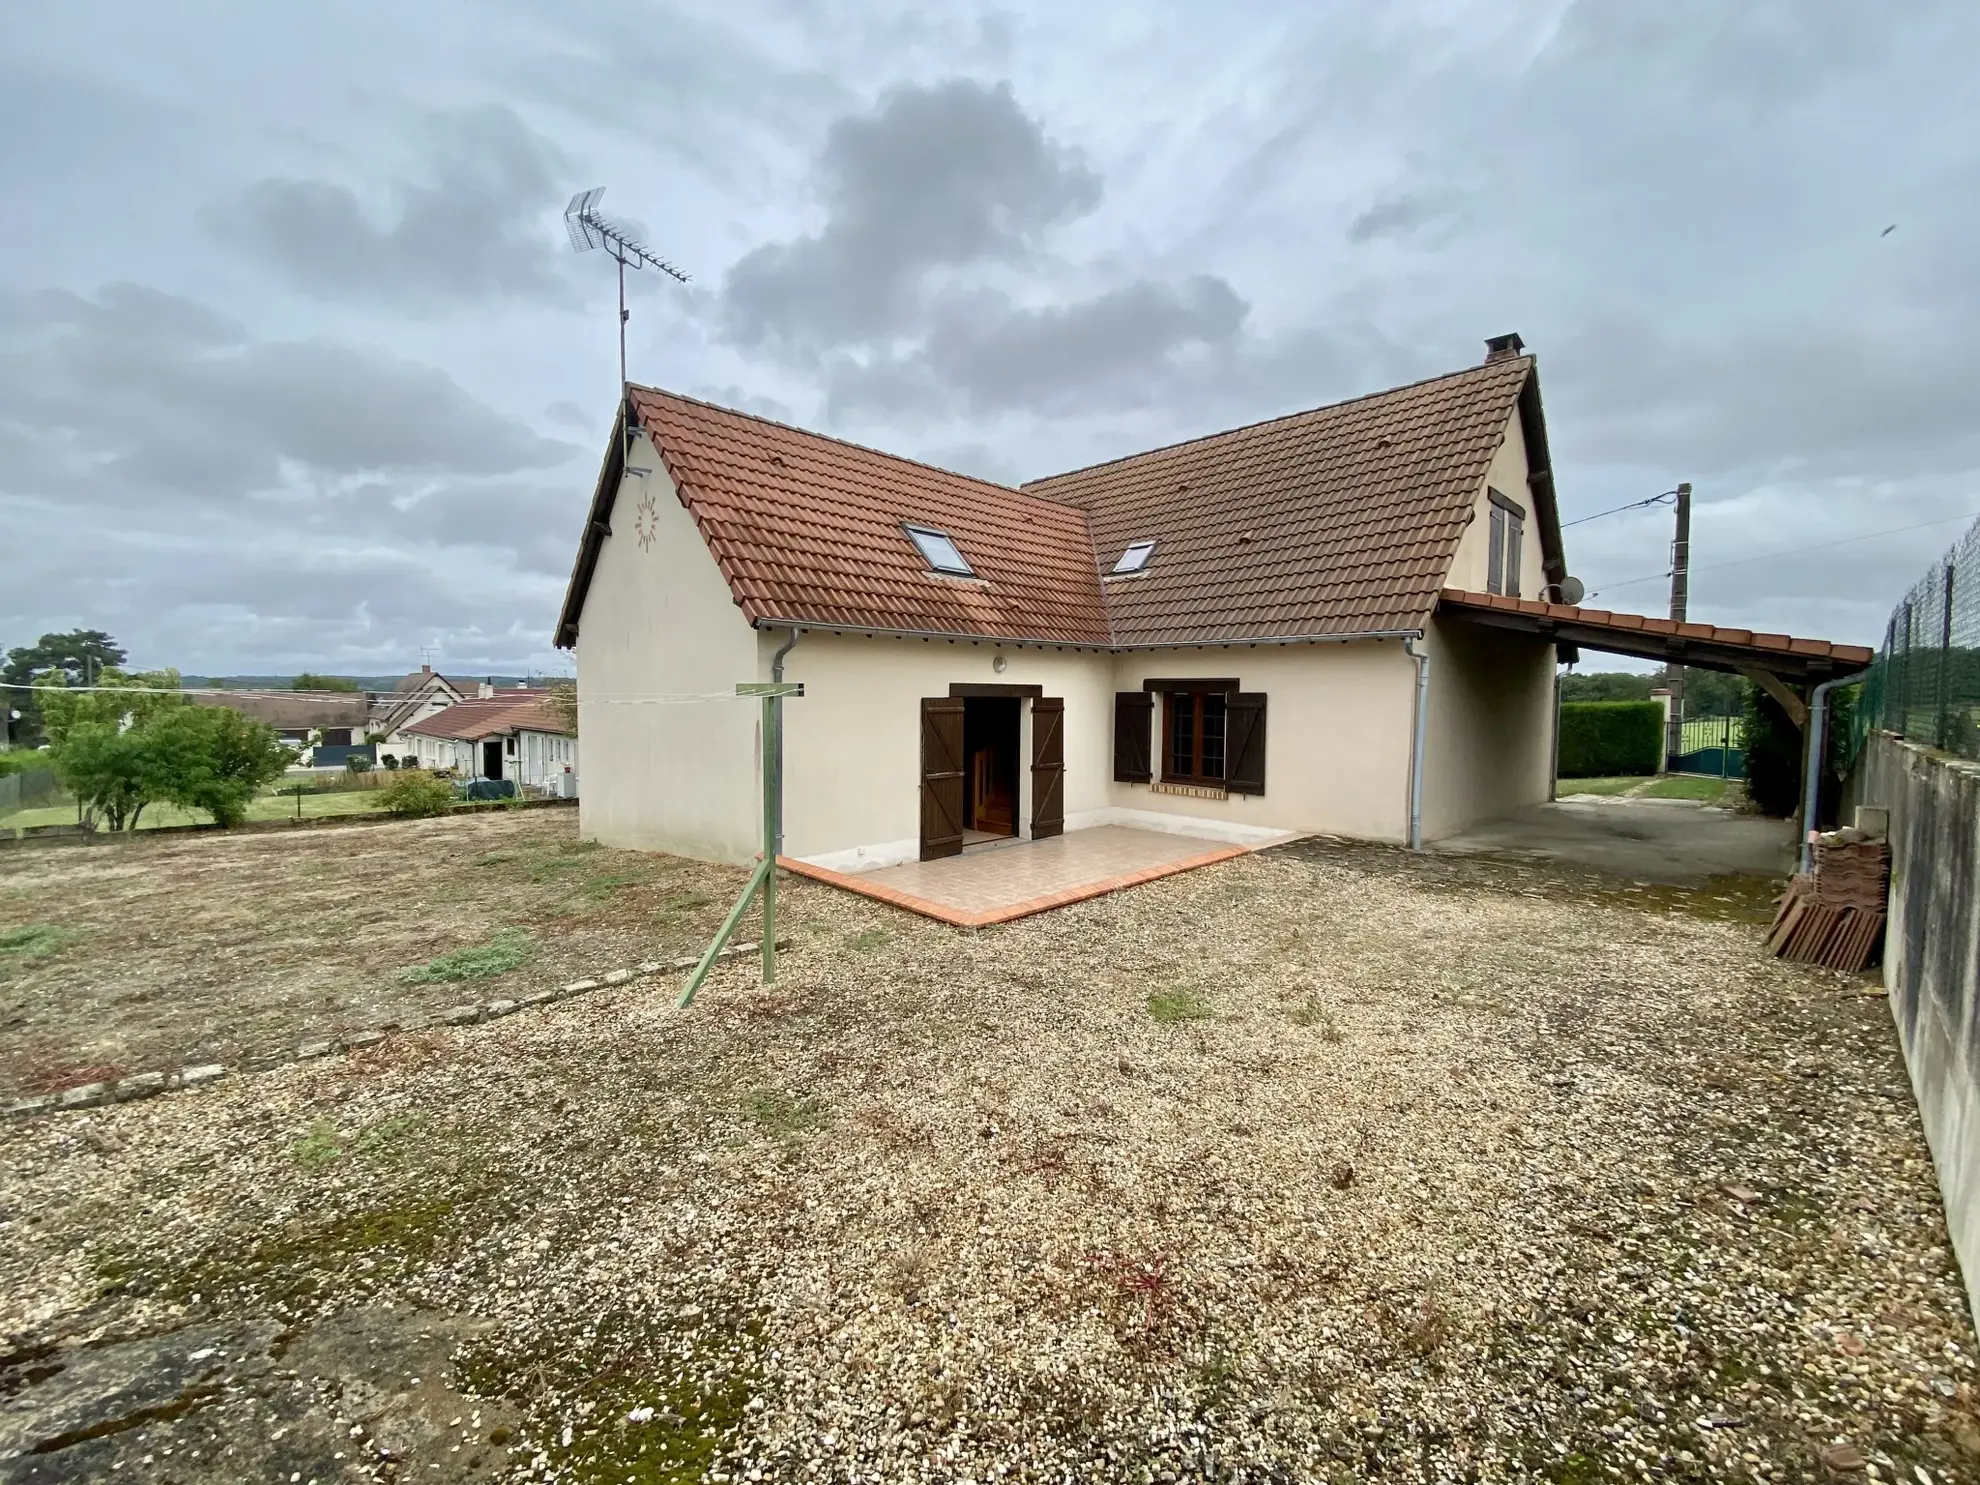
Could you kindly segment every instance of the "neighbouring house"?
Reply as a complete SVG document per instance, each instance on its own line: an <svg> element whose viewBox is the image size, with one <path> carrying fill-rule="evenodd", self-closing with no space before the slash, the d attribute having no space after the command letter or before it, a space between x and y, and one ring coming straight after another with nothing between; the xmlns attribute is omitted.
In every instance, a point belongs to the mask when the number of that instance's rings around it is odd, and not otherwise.
<svg viewBox="0 0 1980 1485"><path fill-rule="evenodd" d="M299 750L301 767L341 768L350 756L372 757L367 742L369 711L367 699L361 692L304 692L269 690L228 690L192 693L190 699L201 705L228 707L270 725L284 742Z"/></svg>
<svg viewBox="0 0 1980 1485"><path fill-rule="evenodd" d="M465 700L406 725L402 732L410 744L409 758L417 767L449 770L461 777L514 781L519 788L569 797L577 794L578 740L546 703L547 691L518 688Z"/></svg>
<svg viewBox="0 0 1980 1485"><path fill-rule="evenodd" d="M405 728L464 700L492 696L497 692L492 680L444 676L427 664L423 667L400 678L390 693L373 695L370 702L369 732L378 739L379 757L412 758L415 748Z"/></svg>
<svg viewBox="0 0 1980 1485"><path fill-rule="evenodd" d="M1516 336L1500 336L1470 369L1008 488L656 389L628 385L591 505L555 640L576 650L589 770L581 829L605 843L742 863L760 850L757 708L747 701L687 701L779 675L806 688L784 707L784 852L817 865L852 871L1113 822L1244 842L1299 830L1394 842L1431 840L1551 796L1557 643L1550 615L1584 612L1548 601L1570 595L1536 365Z"/></svg>

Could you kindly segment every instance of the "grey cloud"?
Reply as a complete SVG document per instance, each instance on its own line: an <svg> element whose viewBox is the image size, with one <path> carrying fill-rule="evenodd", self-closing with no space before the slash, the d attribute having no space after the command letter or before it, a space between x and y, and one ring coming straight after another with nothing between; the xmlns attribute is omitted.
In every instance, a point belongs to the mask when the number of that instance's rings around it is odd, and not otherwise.
<svg viewBox="0 0 1980 1485"><path fill-rule="evenodd" d="M830 384L830 405L835 414L894 406L941 405L954 399L968 413L985 414L1021 409L1051 414L1145 405L1174 378L1180 359L1194 349L1210 352L1233 347L1241 333L1249 307L1226 281L1201 275L1176 286L1141 280L1071 304L1021 307L994 291L956 296L935 306L925 343L908 357L837 363Z"/></svg>
<svg viewBox="0 0 1980 1485"><path fill-rule="evenodd" d="M434 161L431 180L398 183L388 221L382 221L350 186L328 180L262 179L235 198L201 214L208 230L270 266L306 294L322 299L353 298L422 313L499 297L569 301L576 291L563 261L567 251L549 216L562 204L569 171L561 152L505 107L433 115L425 124Z"/></svg>
<svg viewBox="0 0 1980 1485"><path fill-rule="evenodd" d="M559 400L547 405L543 410L543 415L546 420L581 431L588 431L592 426L592 418L580 405L568 400Z"/></svg>
<svg viewBox="0 0 1980 1485"><path fill-rule="evenodd" d="M1021 110L1008 86L955 80L933 86L896 88L871 113L842 118L831 127L815 173L827 220L817 233L757 248L731 268L723 293L724 320L731 335L745 344L777 343L812 350L875 341L911 321L931 271L1022 256L1047 227L1092 210L1100 200L1100 179L1077 155L1050 140L1039 123Z"/></svg>
<svg viewBox="0 0 1980 1485"><path fill-rule="evenodd" d="M91 503L168 490L205 500L235 497L280 484L286 468L332 478L365 472L494 474L561 464L576 450L545 438L473 399L442 371L393 356L327 341L256 342L240 327L191 300L124 283L90 298L65 290L0 295L0 323L8 331L0 358L0 428L19 462L0 466L0 478L12 493ZM45 488L54 470L68 474L61 488Z"/></svg>
<svg viewBox="0 0 1980 1485"><path fill-rule="evenodd" d="M1416 192L1392 196L1375 202L1355 216L1348 225L1346 233L1349 242L1365 244L1385 239L1406 239L1434 228L1448 228L1454 225L1461 209L1458 201L1450 195L1438 192Z"/></svg>

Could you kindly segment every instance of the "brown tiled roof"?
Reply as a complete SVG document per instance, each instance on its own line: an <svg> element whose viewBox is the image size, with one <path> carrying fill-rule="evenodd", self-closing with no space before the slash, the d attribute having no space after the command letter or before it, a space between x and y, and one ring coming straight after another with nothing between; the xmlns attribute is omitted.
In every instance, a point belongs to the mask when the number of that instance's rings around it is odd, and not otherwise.
<svg viewBox="0 0 1980 1485"><path fill-rule="evenodd" d="M1114 641L1123 645L1420 629L1435 604L1492 458L1532 374L1533 358L1517 355L1445 376L1029 483L1026 491L1086 509L1102 572L1135 540L1157 541L1155 556L1144 573L1105 582Z"/></svg>
<svg viewBox="0 0 1980 1485"><path fill-rule="evenodd" d="M231 708L279 730L351 728L361 732L368 727L369 701L361 692L303 692L242 689L192 694L195 704Z"/></svg>
<svg viewBox="0 0 1980 1485"><path fill-rule="evenodd" d="M490 698L465 700L402 728L405 733L468 742L524 730L561 734L569 732L565 722L545 705L546 692L539 690L511 690Z"/></svg>
<svg viewBox="0 0 1980 1485"><path fill-rule="evenodd" d="M823 626L1107 645L1110 635L1084 514L1068 505L667 392L633 386L627 390L639 425L648 432L743 611L753 623L792 621ZM934 574L906 535L904 524L928 525L950 535L982 581ZM621 514L618 530L631 531L629 515Z"/></svg>
<svg viewBox="0 0 1980 1485"><path fill-rule="evenodd" d="M1457 615L1518 615L1538 632L1557 632L1574 641L1602 649L1608 641L1621 653L1656 658L1693 651L1722 661L1750 658L1756 668L1770 668L1782 661L1842 670L1863 669L1872 663L1876 653L1867 647L1697 623L1446 588L1439 597L1439 609Z"/></svg>

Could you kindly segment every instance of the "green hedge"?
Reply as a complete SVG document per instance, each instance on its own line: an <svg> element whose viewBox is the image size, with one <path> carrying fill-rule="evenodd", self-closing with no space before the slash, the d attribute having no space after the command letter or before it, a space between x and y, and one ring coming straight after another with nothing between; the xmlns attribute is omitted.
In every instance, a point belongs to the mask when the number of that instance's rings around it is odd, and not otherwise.
<svg viewBox="0 0 1980 1485"><path fill-rule="evenodd" d="M1664 744L1663 709L1657 701L1626 701L1618 702L1563 702L1560 708L1559 775L1574 778L1656 774L1662 759Z"/></svg>

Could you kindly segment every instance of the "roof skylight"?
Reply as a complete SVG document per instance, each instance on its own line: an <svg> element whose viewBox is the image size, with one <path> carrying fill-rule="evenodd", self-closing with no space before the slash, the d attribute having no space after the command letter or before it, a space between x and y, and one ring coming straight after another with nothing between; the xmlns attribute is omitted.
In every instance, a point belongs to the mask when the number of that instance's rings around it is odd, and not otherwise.
<svg viewBox="0 0 1980 1485"><path fill-rule="evenodd" d="M1153 540L1135 541L1126 547L1111 570L1111 575L1128 575L1140 572L1146 568L1152 557L1157 543Z"/></svg>
<svg viewBox="0 0 1980 1485"><path fill-rule="evenodd" d="M946 533L927 527L907 525L904 529L930 567L937 572L962 576L976 576L973 570L952 538Z"/></svg>

